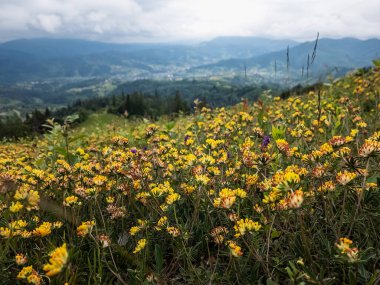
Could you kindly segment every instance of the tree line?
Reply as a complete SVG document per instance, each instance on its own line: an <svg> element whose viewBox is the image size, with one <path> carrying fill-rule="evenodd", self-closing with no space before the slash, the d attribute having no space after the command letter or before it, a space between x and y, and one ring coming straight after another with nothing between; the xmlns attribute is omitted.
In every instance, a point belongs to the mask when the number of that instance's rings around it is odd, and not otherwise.
<svg viewBox="0 0 380 285"><path fill-rule="evenodd" d="M157 92L153 95L136 92L129 94L125 94L124 91L119 95L110 96L85 99L79 99L66 107L53 111L47 108L43 111L37 109L26 115L24 120L17 114L10 115L0 119L0 138L18 138L43 134L46 130L43 125L45 124L47 119L54 118L58 123L63 123L65 117L74 114L78 114L78 118L77 123L85 121L90 114L101 110L105 110L110 113L121 115L129 118L140 117L145 117L155 120L164 115L175 116L180 113L189 113L191 109L189 104L183 99L181 94L178 90L173 96L168 96L162 97Z"/></svg>

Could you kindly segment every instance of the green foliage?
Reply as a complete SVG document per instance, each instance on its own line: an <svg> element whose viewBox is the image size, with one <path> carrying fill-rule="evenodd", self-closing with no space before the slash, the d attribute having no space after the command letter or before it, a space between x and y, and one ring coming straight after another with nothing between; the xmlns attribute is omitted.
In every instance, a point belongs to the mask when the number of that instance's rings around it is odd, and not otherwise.
<svg viewBox="0 0 380 285"><path fill-rule="evenodd" d="M380 67L380 59L377 59L372 61L373 63L376 67Z"/></svg>
<svg viewBox="0 0 380 285"><path fill-rule="evenodd" d="M272 130L271 135L274 140L280 139L284 139L285 137L286 126L280 126L276 127L275 125L272 125Z"/></svg>

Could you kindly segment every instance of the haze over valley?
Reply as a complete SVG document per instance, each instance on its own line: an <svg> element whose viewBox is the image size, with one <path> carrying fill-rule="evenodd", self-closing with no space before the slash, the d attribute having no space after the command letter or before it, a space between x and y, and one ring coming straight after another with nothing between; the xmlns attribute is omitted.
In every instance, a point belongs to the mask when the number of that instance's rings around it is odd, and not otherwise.
<svg viewBox="0 0 380 285"><path fill-rule="evenodd" d="M268 83L289 87L299 84L309 84L319 80L325 80L328 76L336 77L356 68L370 66L372 61L380 52L380 39L361 40L352 38L334 39L320 38L318 42L315 62L307 69L307 60L313 53L315 41L299 42L292 40L280 40L252 37L220 37L194 44L152 44L146 43L116 44L73 39L23 39L10 41L0 45L0 88L1 111L18 110L23 111L30 109L25 103L33 108L45 105L59 107L80 98L87 98L93 96L106 96L123 83L136 81L134 91L145 91L146 80L168 82L186 80L199 80L224 81L234 85L264 84ZM287 52L290 56L287 68Z"/></svg>
<svg viewBox="0 0 380 285"><path fill-rule="evenodd" d="M89 1L23 0L14 2L0 3L0 115L15 114L22 116L36 108L42 110L47 107L56 110L84 98L97 98L118 95L123 91L173 96L176 91L186 95L185 99L190 105L193 98L212 96L211 105L220 105L217 101L234 103L247 93L241 88L249 87L259 90L270 89L274 92L282 92L299 85L303 86L339 77L357 68L369 67L380 54L379 20L375 11L380 9L378 1L370 0L364 5L355 1L330 0L328 10L324 1L307 1L292 0L288 4L278 0L264 2L243 0L232 1L189 1L159 0L155 2L142 0L113 0L106 4L101 1ZM217 98L218 91L213 86L239 90L240 95L231 101L223 97Z"/></svg>

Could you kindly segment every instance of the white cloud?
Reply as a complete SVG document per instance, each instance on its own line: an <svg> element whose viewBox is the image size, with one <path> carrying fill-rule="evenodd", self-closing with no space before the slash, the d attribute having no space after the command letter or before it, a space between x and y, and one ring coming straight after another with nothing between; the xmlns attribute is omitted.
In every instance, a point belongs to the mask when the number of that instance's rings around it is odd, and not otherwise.
<svg viewBox="0 0 380 285"><path fill-rule="evenodd" d="M37 36L78 37L109 41L166 41L188 39L202 39L225 35L263 36L281 38L312 39L318 31L325 37L334 37L353 36L362 38L375 37L380 38L380 18L377 13L380 9L380 0L359 1L355 0L219 0L64 0L0 0L0 40L7 40L24 36Z"/></svg>
<svg viewBox="0 0 380 285"><path fill-rule="evenodd" d="M52 33L56 32L62 25L62 22L60 16L52 14L41 14L37 16L37 28L40 28L47 32Z"/></svg>

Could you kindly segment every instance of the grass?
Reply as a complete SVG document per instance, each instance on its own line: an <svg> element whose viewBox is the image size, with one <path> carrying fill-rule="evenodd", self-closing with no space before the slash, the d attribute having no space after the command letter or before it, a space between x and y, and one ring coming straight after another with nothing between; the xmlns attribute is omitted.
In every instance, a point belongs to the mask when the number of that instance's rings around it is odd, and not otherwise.
<svg viewBox="0 0 380 285"><path fill-rule="evenodd" d="M180 117L173 121L163 118L154 123L144 120L128 120L105 113L92 114L86 122L72 129L70 125L51 124L51 131L42 139L0 145L0 246L1 282L8 284L174 284L378 284L380 279L380 200L379 183L380 121L380 68L375 67L367 71L358 72L306 94L282 100L264 93L258 101L251 104L245 101L231 108L208 109L196 107L193 115Z"/></svg>

